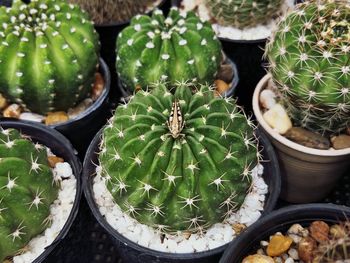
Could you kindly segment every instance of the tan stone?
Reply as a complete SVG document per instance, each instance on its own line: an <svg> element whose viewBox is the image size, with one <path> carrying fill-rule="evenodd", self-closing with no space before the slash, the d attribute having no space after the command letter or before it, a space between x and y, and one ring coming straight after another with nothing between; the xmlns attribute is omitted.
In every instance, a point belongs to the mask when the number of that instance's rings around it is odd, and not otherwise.
<svg viewBox="0 0 350 263"><path fill-rule="evenodd" d="M338 150L343 149L350 148L350 135L349 135L341 134L343 135L336 136L331 138L332 145L334 149Z"/></svg>
<svg viewBox="0 0 350 263"><path fill-rule="evenodd" d="M329 228L328 224L322 221L313 221L309 228L311 237L315 239L317 241L321 243L329 240L329 238L328 237L330 228Z"/></svg>
<svg viewBox="0 0 350 263"><path fill-rule="evenodd" d="M242 263L274 263L274 259L268 256L256 254L255 255L251 255L243 259Z"/></svg>
<svg viewBox="0 0 350 263"><path fill-rule="evenodd" d="M3 116L7 118L14 118L18 119L19 118L22 111L21 107L17 104L12 104L8 106L3 112Z"/></svg>
<svg viewBox="0 0 350 263"><path fill-rule="evenodd" d="M219 94L222 94L226 92L229 88L229 83L228 85L225 81L218 79L219 80L215 80L215 84L216 90Z"/></svg>
<svg viewBox="0 0 350 263"><path fill-rule="evenodd" d="M50 125L64 122L68 120L69 118L66 112L60 111L56 112L52 112L48 113L47 117L45 119L45 123L46 125Z"/></svg>
<svg viewBox="0 0 350 263"><path fill-rule="evenodd" d="M302 128L300 127L291 127L285 135L285 137L301 145L312 148L326 150L330 148L330 142L328 138L324 137L321 135Z"/></svg>
<svg viewBox="0 0 350 263"><path fill-rule="evenodd" d="M263 117L270 127L274 129L279 133L281 134L285 134L291 127L292 129L292 123L286 111L282 105L277 103L270 109L263 114Z"/></svg>
<svg viewBox="0 0 350 263"><path fill-rule="evenodd" d="M48 158L48 162L51 168L54 168L55 167L57 163L63 163L64 161L64 159L56 156L49 156Z"/></svg>
<svg viewBox="0 0 350 263"><path fill-rule="evenodd" d="M0 92L0 108L1 110L5 108L6 108L7 104L8 105L7 101Z"/></svg>
<svg viewBox="0 0 350 263"><path fill-rule="evenodd" d="M232 225L232 228L236 234L240 234L243 230L247 228L247 226L243 224L237 223L236 223Z"/></svg>
<svg viewBox="0 0 350 263"><path fill-rule="evenodd" d="M293 242L293 239L287 236L279 235L273 235L271 239L267 248L267 255L273 257L282 255L284 253L289 250L290 247Z"/></svg>
<svg viewBox="0 0 350 263"><path fill-rule="evenodd" d="M103 91L105 83L103 78L101 74L99 73L95 73L95 81L92 90L92 97L93 101L96 101L101 95Z"/></svg>
<svg viewBox="0 0 350 263"><path fill-rule="evenodd" d="M299 242L298 246L298 250L299 258L305 262L311 262L313 258L313 252L317 245L316 241L313 238L309 237L305 237Z"/></svg>

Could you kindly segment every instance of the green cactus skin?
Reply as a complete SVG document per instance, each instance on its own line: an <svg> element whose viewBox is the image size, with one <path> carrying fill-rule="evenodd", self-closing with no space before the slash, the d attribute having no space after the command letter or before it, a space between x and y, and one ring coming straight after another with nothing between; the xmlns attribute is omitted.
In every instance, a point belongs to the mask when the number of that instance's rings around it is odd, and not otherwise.
<svg viewBox="0 0 350 263"><path fill-rule="evenodd" d="M11 8L0 7L0 91L10 101L19 103L25 109L37 113L44 114L50 111L66 110L88 96L94 80L94 74L98 60L98 36L94 29L93 24L83 12L77 6L69 5L64 1L54 0L33 0L29 5L16 0Z"/></svg>
<svg viewBox="0 0 350 263"><path fill-rule="evenodd" d="M122 210L140 222L165 232L185 231L200 232L216 223L222 222L241 206L251 186L251 170L257 163L259 154L251 122L244 115L240 113L233 100L228 98L215 97L213 91L204 85L193 93L187 84L180 84L173 95L165 85L161 84L151 91L139 91L128 104L117 108L115 116L104 130L99 159L102 170L102 176L106 177L107 187ZM178 102L178 111L172 106L174 102Z"/></svg>
<svg viewBox="0 0 350 263"><path fill-rule="evenodd" d="M13 256L26 246L32 238L44 231L50 222L50 206L53 201L57 199L58 193L58 186L54 181L52 171L48 165L47 153L45 147L35 144L21 135L17 130L11 129L5 130L1 129L0 136L0 263L6 258Z"/></svg>
<svg viewBox="0 0 350 263"><path fill-rule="evenodd" d="M283 0L217 0L205 0L205 3L212 17L216 19L219 24L225 26L231 26L242 29L245 28L253 27L259 24L263 24L268 22L272 19L277 16L280 10L283 3Z"/></svg>
<svg viewBox="0 0 350 263"><path fill-rule="evenodd" d="M150 0L144 0L140 1L130 0L77 0L69 0L70 3L80 5L82 9L83 9L89 13L96 24L102 24L114 22L117 23L125 22L129 20L134 16L138 14L142 14L146 12L147 8L156 1Z"/></svg>
<svg viewBox="0 0 350 263"><path fill-rule="evenodd" d="M118 74L124 86L132 90L139 86L144 89L154 83L161 81L166 81L174 84L178 81L190 80L204 84L205 82L212 83L216 75L221 62L221 44L208 22L203 23L192 11L186 14L180 14L177 8L172 8L168 17L169 18L165 18L160 10L154 11L152 17L141 15L134 17L131 21L131 25L122 31L117 40L117 58L116 65Z"/></svg>
<svg viewBox="0 0 350 263"><path fill-rule="evenodd" d="M270 64L270 70L274 81L282 95L282 100L295 124L316 132L334 134L343 131L350 123L350 12L350 2L342 1L318 0L298 5L296 9L283 19L267 47L266 53Z"/></svg>

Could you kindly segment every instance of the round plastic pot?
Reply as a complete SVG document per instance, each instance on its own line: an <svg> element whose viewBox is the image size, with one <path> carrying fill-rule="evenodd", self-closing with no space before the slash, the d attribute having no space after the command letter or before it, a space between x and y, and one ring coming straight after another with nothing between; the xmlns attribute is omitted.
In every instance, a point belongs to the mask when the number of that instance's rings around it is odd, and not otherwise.
<svg viewBox="0 0 350 263"><path fill-rule="evenodd" d="M253 108L255 116L261 128L270 139L275 148L280 161L282 180L282 185L281 198L292 203L303 203L319 201L325 198L332 190L335 186L338 180L347 170L350 166L350 148L339 150L319 150L303 146L292 141L282 136L269 126L264 119L260 108L259 101L260 94L267 86L271 76L268 74L259 82L254 92L253 99Z"/></svg>
<svg viewBox="0 0 350 263"><path fill-rule="evenodd" d="M236 64L224 53L223 52L225 59L225 63L229 64L232 68L233 72L233 78L230 84L230 85L229 89L222 94L222 96L227 97L231 97L235 96L236 90L238 85L240 81L240 78L238 70ZM122 82L118 78L118 88L120 92L121 96L121 98L125 100L126 101L128 101L128 99L132 94L132 92L123 86ZM116 103L110 105L113 110L116 108Z"/></svg>
<svg viewBox="0 0 350 263"><path fill-rule="evenodd" d="M153 250L139 245L120 234L112 227L108 223L101 214L94 198L93 185L93 179L95 174L96 166L99 162L98 161L99 144L101 139L102 129L96 136L92 142L88 150L84 161L83 172L83 183L84 193L93 214L97 220L107 232L115 244L120 255L126 262L141 263L151 263L155 262L170 263L182 262L195 263L208 263L217 262L228 245L225 245L208 251L195 253L166 253ZM266 197L263 215L270 213L275 207L280 191L280 175L278 163L272 146L264 135L259 133L260 142L263 156L269 161L263 162L264 168L264 178L269 187L269 192Z"/></svg>
<svg viewBox="0 0 350 263"><path fill-rule="evenodd" d="M32 262L37 263L45 262L51 252L55 249L57 245L64 241L72 225L72 224L78 213L82 190L80 177L82 168L79 160L75 154L75 151L69 141L65 137L55 130L49 128L44 125L26 121L10 120L0 121L0 125L3 129L12 128L19 130L22 133L29 136L34 142L37 142L50 148L54 154L62 158L72 166L73 173L76 178L76 191L75 198L71 212L65 224L53 243L46 247L43 253Z"/></svg>
<svg viewBox="0 0 350 263"><path fill-rule="evenodd" d="M294 224L300 224L304 227L308 227L313 221L319 220L324 221L330 224L335 224L341 221L347 221L350 217L350 208L345 206L339 206L331 204L309 204L305 205L296 205L287 207L273 212L260 220L251 226L232 242L224 254L219 263L240 263L244 258L250 254L255 254L260 246L260 241L269 239L269 237L277 232L285 233Z"/></svg>

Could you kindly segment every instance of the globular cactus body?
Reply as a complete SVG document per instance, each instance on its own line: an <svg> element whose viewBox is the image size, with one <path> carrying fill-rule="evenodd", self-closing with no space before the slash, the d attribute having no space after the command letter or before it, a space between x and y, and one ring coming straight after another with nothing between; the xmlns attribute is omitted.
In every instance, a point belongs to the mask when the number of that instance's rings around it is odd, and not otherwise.
<svg viewBox="0 0 350 263"><path fill-rule="evenodd" d="M77 0L69 0L70 3L77 4L81 6L81 8L88 12L93 20L96 24L115 23L119 23L128 21L134 16L138 14L142 14L146 12L148 7L156 1L150 0L144 0L140 1L130 0Z"/></svg>
<svg viewBox="0 0 350 263"><path fill-rule="evenodd" d="M99 47L98 42L98 36L95 32L91 21L77 6L69 5L63 1L53 0L33 0L29 5L16 0L11 8L0 7L0 69L1 73L0 80L0 92L13 102L17 102L26 109L36 113L44 114L50 111L61 110L66 110L87 96L91 89L98 60Z"/></svg>
<svg viewBox="0 0 350 263"><path fill-rule="evenodd" d="M200 232L213 224L223 221L237 210L244 201L251 184L251 170L257 163L257 147L251 124L239 111L232 100L214 96L214 92L205 86L193 93L187 85L176 86L175 94L169 93L169 88L161 84L151 91L139 91L127 105L118 108L114 117L104 131L99 160L109 190L120 207L140 222L166 232L182 230Z"/></svg>
<svg viewBox="0 0 350 263"><path fill-rule="evenodd" d="M1 263L6 257L12 257L28 244L31 239L45 230L50 221L50 205L57 198L58 192L58 187L54 181L53 174L48 164L46 149L41 145L32 143L30 140L23 138L17 130L9 129L0 131L0 259Z"/></svg>
<svg viewBox="0 0 350 263"><path fill-rule="evenodd" d="M205 0L206 6L207 6L212 17L221 25L227 26L231 26L243 29L249 27L253 27L259 24L263 24L270 21L272 18L277 16L279 11L280 11L283 0L217 0Z"/></svg>
<svg viewBox="0 0 350 263"><path fill-rule="evenodd" d="M193 82L206 83L204 82L212 83L216 75L221 62L221 45L209 23L204 23L192 12L185 14L181 14L175 7L170 12L168 18L165 18L160 10L154 11L152 17L146 16L137 16L131 20L131 25L122 31L117 40L117 58L116 65L118 73L123 84L128 88L134 90L138 85L142 88L146 88L152 84L160 81L166 81L174 84L178 81L185 81L190 80Z"/></svg>
<svg viewBox="0 0 350 263"><path fill-rule="evenodd" d="M266 53L270 63L270 70L274 81L282 95L282 99L290 115L296 124L321 133L336 133L340 132L350 125L350 14L350 4L346 1L317 0L301 4L282 21L267 47Z"/></svg>

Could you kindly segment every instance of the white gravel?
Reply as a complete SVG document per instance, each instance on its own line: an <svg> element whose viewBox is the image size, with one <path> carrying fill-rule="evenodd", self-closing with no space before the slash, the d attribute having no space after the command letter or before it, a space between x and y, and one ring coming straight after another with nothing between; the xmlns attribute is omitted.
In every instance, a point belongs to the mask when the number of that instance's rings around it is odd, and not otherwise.
<svg viewBox="0 0 350 263"><path fill-rule="evenodd" d="M213 28L219 37L234 40L256 40L265 39L269 37L275 28L278 21L278 19L272 19L269 23L265 24L261 24L251 28L240 29L232 27L225 26L221 26L217 24L213 24ZM197 8L197 12L200 18L204 21L212 20L207 8L205 5L203 0L183 0L182 2L183 10L188 11L193 10ZM286 0L281 8L281 14L286 12L290 8L294 8L294 0Z"/></svg>
<svg viewBox="0 0 350 263"><path fill-rule="evenodd" d="M52 222L51 226L46 229L42 234L32 239L29 243L26 248L26 252L13 258L13 263L29 263L34 260L44 252L46 247L52 244L53 242L59 234L66 222L71 212L75 198L76 192L76 180L73 174L72 169L69 163L63 162L65 163L57 163L53 171L55 177L59 177L61 181L61 186L58 195L58 197L50 207L50 210L52 218ZM48 154L52 156L53 155L49 149Z"/></svg>
<svg viewBox="0 0 350 263"><path fill-rule="evenodd" d="M219 223L214 225L210 228L201 236L197 234L192 234L187 240L184 233L180 232L176 235L166 234L163 243L161 239L162 234L153 228L139 223L128 215L122 212L120 208L114 201L112 196L106 187L105 180L101 175L101 166L96 167L96 174L93 187L94 197L100 212L105 218L108 223L121 234L132 241L146 247L159 251L175 253L189 253L209 250L223 245L233 240L237 236L232 227L236 223L244 224L248 226L254 223L260 217L263 210L266 195L268 191L268 187L262 178L263 170L263 166L259 165L252 170L253 187L251 191L247 196L241 208L224 223Z"/></svg>

